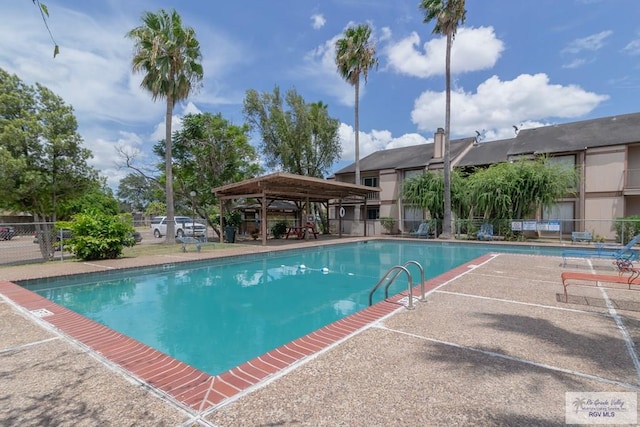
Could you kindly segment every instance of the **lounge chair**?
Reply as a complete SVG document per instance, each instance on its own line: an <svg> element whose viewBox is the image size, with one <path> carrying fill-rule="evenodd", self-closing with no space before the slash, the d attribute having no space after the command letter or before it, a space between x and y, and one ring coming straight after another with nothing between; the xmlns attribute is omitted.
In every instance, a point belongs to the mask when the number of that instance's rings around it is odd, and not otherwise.
<svg viewBox="0 0 640 427"><path fill-rule="evenodd" d="M493 225L489 223L485 223L481 225L480 229L477 233L477 239L480 240L493 240Z"/></svg>
<svg viewBox="0 0 640 427"><path fill-rule="evenodd" d="M427 223L421 223L417 231L409 233L411 237L415 237L428 239L429 235L429 224Z"/></svg>
<svg viewBox="0 0 640 427"><path fill-rule="evenodd" d="M566 260L568 257L581 258L611 258L615 260L621 259L624 260L636 260L638 256L636 251L632 249L640 240L640 234L638 234L625 245L623 246L609 246L598 244L594 250L566 250L562 252L563 266L566 266Z"/></svg>
<svg viewBox="0 0 640 427"><path fill-rule="evenodd" d="M595 287L620 289L622 288L613 286L615 284L627 285L627 290L633 290L632 286L636 286L640 285L640 270L629 267L624 271L620 271L618 275L612 275L594 274L579 272L565 272L561 273L561 278L564 290L565 302L568 302L568 298L567 287L572 285L575 286L591 286ZM630 271L631 275L627 276L623 275L626 271Z"/></svg>

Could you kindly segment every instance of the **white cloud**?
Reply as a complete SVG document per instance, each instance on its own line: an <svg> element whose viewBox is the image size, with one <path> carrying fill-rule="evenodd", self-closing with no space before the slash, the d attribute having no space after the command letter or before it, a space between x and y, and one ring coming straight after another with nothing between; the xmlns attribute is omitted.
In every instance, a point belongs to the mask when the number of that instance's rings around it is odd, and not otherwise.
<svg viewBox="0 0 640 427"><path fill-rule="evenodd" d="M546 74L541 73L536 75L523 74L510 81L502 81L495 75L479 85L475 93L468 93L460 89L451 92L451 128L452 136L467 136L474 135L476 130L487 130L487 137L508 133L514 124L556 117L563 118L576 118L588 113L609 97L586 91L575 85L566 86L551 84ZM414 108L411 114L413 122L423 131L433 131L438 127L444 127L445 92L425 91L415 100Z"/></svg>
<svg viewBox="0 0 640 427"><path fill-rule="evenodd" d="M185 115L190 114L198 114L202 112L196 105L189 101L182 109L178 114L179 107L174 109L174 114L172 117L172 133L176 131L180 131L182 128L182 120ZM157 123L153 131L150 136L151 141L155 144L157 142L165 139L166 133L165 120Z"/></svg>
<svg viewBox="0 0 640 427"><path fill-rule="evenodd" d="M577 58L568 63L562 65L562 68L571 69L579 68L580 67L590 62L593 62L593 60L588 60L584 58Z"/></svg>
<svg viewBox="0 0 640 427"><path fill-rule="evenodd" d="M17 2L11 7L3 8L3 18L0 27L0 67L17 75L27 84L41 83L62 98L66 104L73 106L85 147L93 151L92 165L108 176L109 182L116 183L120 174L114 172L113 163L117 157L115 146L126 145L121 139L122 135L136 135L137 145L147 151L159 140L164 138L164 121L165 103L163 99L153 101L151 95L140 87L142 76L131 72L131 57L134 42L124 36L127 32L140 24L138 13L125 13L118 9L97 17L70 10L59 4L49 6L53 13L49 21L53 34L60 46L60 54L53 60L53 44L36 9L31 2ZM197 102L201 100L209 105L234 103L241 104L242 94L226 94L229 90L224 82L226 76L236 65L250 63L251 57L244 45L233 38L212 28L209 22L199 24L197 15L195 24L190 17L188 23L196 28L202 51L205 85L201 91L195 91L190 98ZM190 103L184 106L184 113L198 110ZM174 130L180 127L179 116L174 116ZM156 126L151 125L157 121L161 123ZM176 111L183 105L177 104Z"/></svg>
<svg viewBox="0 0 640 427"><path fill-rule="evenodd" d="M600 49L604 46L606 39L613 34L613 31L607 30L582 38L576 39L570 42L562 51L562 53L571 54L576 54L580 53L584 51L596 51Z"/></svg>
<svg viewBox="0 0 640 427"><path fill-rule="evenodd" d="M631 55L640 55L640 39L635 39L628 43L623 49L623 51Z"/></svg>
<svg viewBox="0 0 640 427"><path fill-rule="evenodd" d="M374 130L368 133L360 131L359 136L359 149L360 159L374 152L381 150L421 144L432 142L432 139L425 139L422 135L415 133L405 134L394 138L389 130ZM347 162L351 162L355 161L355 133L353 127L347 124L341 123L339 130L339 134L342 145L342 152L341 159Z"/></svg>
<svg viewBox="0 0 640 427"><path fill-rule="evenodd" d="M390 40L392 37L392 32L390 28L388 27L383 27L382 29L381 27L380 35L378 41L382 42L385 41Z"/></svg>
<svg viewBox="0 0 640 427"><path fill-rule="evenodd" d="M390 42L383 51L388 57L389 67L398 73L423 78L445 74L445 68L446 38L440 37L432 39L424 43L420 49L420 37L417 32L412 32L409 36L397 42ZM504 49L504 43L496 37L493 27L463 28L459 29L452 47L451 58L451 69L454 74L474 71L492 68L500 57Z"/></svg>
<svg viewBox="0 0 640 427"><path fill-rule="evenodd" d="M312 24L312 28L315 29L319 29L323 27L326 23L326 20L322 14L315 14L311 16Z"/></svg>
<svg viewBox="0 0 640 427"><path fill-rule="evenodd" d="M337 100L341 104L353 107L355 100L353 87L349 84L339 75L335 62L335 42L342 37L341 33L326 41L312 51L307 53L303 60L303 65L296 72L297 75L302 76L308 81L312 82L320 90ZM364 85L360 85L360 93L361 99L364 94Z"/></svg>
<svg viewBox="0 0 640 427"><path fill-rule="evenodd" d="M335 59L335 47L337 40L343 37L343 32L334 36L306 54L303 59L303 65L295 69L293 75L298 76L304 76L305 80L333 98L337 100L340 104L347 106L354 106L355 102L354 88L344 80L337 70ZM366 85L361 81L359 90L360 100L366 95ZM372 40L375 45L376 42L376 33L374 25L369 22L368 24L372 29ZM345 28L355 25L350 21ZM383 29L382 34L383 38L388 30Z"/></svg>

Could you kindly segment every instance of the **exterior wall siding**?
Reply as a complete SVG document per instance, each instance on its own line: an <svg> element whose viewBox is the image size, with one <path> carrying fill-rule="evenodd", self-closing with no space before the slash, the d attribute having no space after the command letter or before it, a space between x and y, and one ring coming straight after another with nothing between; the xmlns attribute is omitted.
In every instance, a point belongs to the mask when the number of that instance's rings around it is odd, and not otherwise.
<svg viewBox="0 0 640 427"><path fill-rule="evenodd" d="M610 196L608 197L588 197L585 201L585 207L587 214L584 219L586 231L591 231L597 235L603 236L611 240L615 235L615 230L612 229L612 219L624 216L624 198L621 196Z"/></svg>
<svg viewBox="0 0 640 427"><path fill-rule="evenodd" d="M389 169L385 170L381 170L379 178L380 196L380 217L387 217L398 218L397 191L398 182L397 179L397 172L393 169ZM397 231L397 226L395 226L393 231Z"/></svg>
<svg viewBox="0 0 640 427"><path fill-rule="evenodd" d="M625 147L606 147L603 149L591 149L587 151L585 162L585 193L615 191L622 191L624 187L625 155ZM588 209L584 214L589 215Z"/></svg>

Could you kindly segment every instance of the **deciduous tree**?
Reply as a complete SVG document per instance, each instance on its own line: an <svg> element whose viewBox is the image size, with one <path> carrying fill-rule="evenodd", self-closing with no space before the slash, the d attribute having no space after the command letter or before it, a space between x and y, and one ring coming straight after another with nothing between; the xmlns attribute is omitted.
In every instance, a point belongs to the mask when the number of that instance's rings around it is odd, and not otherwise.
<svg viewBox="0 0 640 427"><path fill-rule="evenodd" d="M218 202L211 192L211 188L240 181L257 176L262 172L256 151L249 141L249 125L234 125L220 114L202 113L200 114L189 114L184 117L182 129L173 134L174 146L173 155L174 175L177 198L187 210L195 209L217 232L215 216L218 211ZM160 143L154 147L154 152L164 158L164 144Z"/></svg>
<svg viewBox="0 0 640 427"><path fill-rule="evenodd" d="M430 218L436 220L438 226L441 223L444 216L444 205L443 201L444 197L443 174L438 172L427 171L422 175L408 180L403 183L403 190L402 197L404 202L408 204L417 206L429 212ZM460 219L468 216L470 207L468 195L467 182L458 172L454 170L451 176L452 188L453 208Z"/></svg>
<svg viewBox="0 0 640 427"><path fill-rule="evenodd" d="M165 197L157 182L150 179L138 173L130 173L120 180L117 191L117 197L122 201L129 205L132 211L143 212L151 202L159 201Z"/></svg>
<svg viewBox="0 0 640 427"><path fill-rule="evenodd" d="M551 163L547 158L540 158L534 161L522 160L512 163L501 163L492 165L485 169L476 170L469 178L469 194L474 207L474 214L487 219L518 219L527 218L541 207L550 207L560 198L574 191L577 178L576 171L563 165Z"/></svg>
<svg viewBox="0 0 640 427"><path fill-rule="evenodd" d="M16 76L0 69L0 183L0 208L18 212L27 212L32 214L36 223L56 221L62 207L96 186L98 181L98 172L87 164L92 152L82 146L82 139L77 130L77 123L71 106L66 105L61 98L39 83L34 87L27 85ZM42 251L45 258L50 255L50 247L43 242ZM48 229L41 229L44 235L48 235Z"/></svg>
<svg viewBox="0 0 640 427"><path fill-rule="evenodd" d="M559 163L554 163L545 157L534 160L523 160L512 163L498 163L484 169L479 169L464 177L455 169L451 173L452 193L452 207L459 219L481 217L486 220L505 220L529 218L541 208L548 208L576 190L577 176L575 169ZM405 203L418 206L428 211L431 218L438 220L443 219L443 174L428 171L423 175L406 181L403 185L402 197Z"/></svg>
<svg viewBox="0 0 640 427"><path fill-rule="evenodd" d="M253 89L246 92L244 103L244 113L249 124L260 133L262 140L260 148L268 167L300 175L323 178L330 168L340 156L341 145L338 133L339 121L329 116L327 105L320 102L308 104L293 88L287 92L284 100L281 96L279 88L275 87L272 93L259 93Z"/></svg>

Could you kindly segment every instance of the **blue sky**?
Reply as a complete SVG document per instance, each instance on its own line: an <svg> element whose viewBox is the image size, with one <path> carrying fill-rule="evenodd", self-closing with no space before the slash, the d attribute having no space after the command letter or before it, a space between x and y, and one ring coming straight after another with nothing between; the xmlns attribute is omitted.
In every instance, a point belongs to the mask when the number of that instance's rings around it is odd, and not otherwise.
<svg viewBox="0 0 640 427"><path fill-rule="evenodd" d="M62 52L54 60L52 43L32 0L5 0L0 7L0 66L28 83L42 82L74 107L85 146L95 154L91 161L114 186L129 171L118 168L117 147L138 153L138 163L156 162L149 149L164 136L164 101L153 102L150 95L138 87L142 76L132 74L130 63L133 45L124 33L139 25L142 12L174 8L181 14L184 24L193 27L200 42L205 76L201 89L175 108L174 129L180 127L180 117L187 112L218 112L236 124L243 123L242 103L246 90L271 91L277 84L283 91L293 88L308 102L324 101L331 115L341 121L342 160L333 167L332 172L354 161L354 90L335 71L333 45L350 23L370 23L380 64L361 91L360 116L360 158L378 150L431 142L437 127L444 127L444 61L445 39L432 35L433 23L424 24L416 0L327 0L314 2L301 0L238 0L233 2L124 0L44 0L50 11L49 26ZM467 0L467 19L456 35L452 56L452 138L471 136L480 131L484 141L514 137L514 127L533 127L640 111L640 1L628 0ZM251 135L257 145L259 134Z"/></svg>

